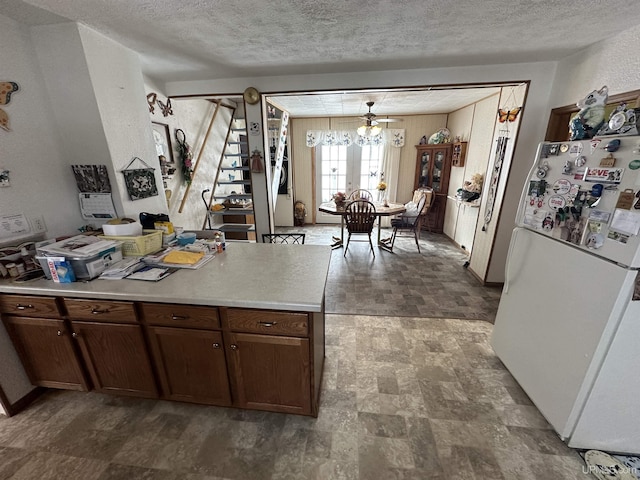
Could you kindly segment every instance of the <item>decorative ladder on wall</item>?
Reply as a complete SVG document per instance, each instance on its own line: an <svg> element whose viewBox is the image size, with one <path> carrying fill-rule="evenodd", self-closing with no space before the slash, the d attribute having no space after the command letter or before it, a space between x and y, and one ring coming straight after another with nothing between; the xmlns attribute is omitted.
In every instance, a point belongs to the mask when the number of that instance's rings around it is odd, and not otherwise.
<svg viewBox="0 0 640 480"><path fill-rule="evenodd" d="M208 216L203 227L223 231L227 240L238 240L255 241L255 227L251 180L246 123L242 112L234 107L225 139L225 145L218 166L212 191L208 203ZM222 210L211 210L211 204L223 204L226 208Z"/></svg>
<svg viewBox="0 0 640 480"><path fill-rule="evenodd" d="M275 213L276 204L277 204L280 181L285 150L287 142L289 113L284 111L280 113L280 117L270 117L267 122L268 126L270 142L270 147L275 148L275 152L271 155L273 163L271 192L272 198L272 213Z"/></svg>

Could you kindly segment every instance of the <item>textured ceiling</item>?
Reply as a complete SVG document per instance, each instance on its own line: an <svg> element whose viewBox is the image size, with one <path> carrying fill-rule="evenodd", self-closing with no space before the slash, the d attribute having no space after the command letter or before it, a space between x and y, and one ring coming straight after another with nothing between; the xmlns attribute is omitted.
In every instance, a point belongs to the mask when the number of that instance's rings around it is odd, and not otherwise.
<svg viewBox="0 0 640 480"><path fill-rule="evenodd" d="M160 82L187 80L321 73L350 72L557 60L621 31L640 24L640 2L625 0L406 0L401 2L389 0L16 0L0 0L0 13L26 24L39 25L69 20L84 24L139 53L144 73Z"/></svg>

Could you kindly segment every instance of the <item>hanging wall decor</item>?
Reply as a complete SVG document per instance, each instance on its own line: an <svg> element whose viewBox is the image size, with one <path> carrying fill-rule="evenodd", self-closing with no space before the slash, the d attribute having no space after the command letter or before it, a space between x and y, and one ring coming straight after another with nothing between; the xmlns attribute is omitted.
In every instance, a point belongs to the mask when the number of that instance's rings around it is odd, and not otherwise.
<svg viewBox="0 0 640 480"><path fill-rule="evenodd" d="M156 103L160 108L161 112L165 118L170 115L174 115L172 108L171 101L168 97L166 103L161 101L158 97L157 93L151 91L146 97L147 102L149 107L149 112L154 115Z"/></svg>
<svg viewBox="0 0 640 480"><path fill-rule="evenodd" d="M486 231L487 227L491 221L495 202L496 201L497 189L500 177L502 167L506 154L507 144L509 139L508 132L501 131L500 136L498 137L495 156L494 163L491 173L484 220L482 231Z"/></svg>
<svg viewBox="0 0 640 480"><path fill-rule="evenodd" d="M164 117L166 117L170 115L173 115L171 100L168 98L165 105L160 99L156 100L161 109L161 111Z"/></svg>
<svg viewBox="0 0 640 480"><path fill-rule="evenodd" d="M263 159L262 152L256 149L251 153L251 171L255 173L260 173L264 172L264 164Z"/></svg>
<svg viewBox="0 0 640 480"><path fill-rule="evenodd" d="M156 103L157 99L157 94L154 92L152 92L147 95L147 101L149 108L150 113L154 114L155 109L154 104Z"/></svg>
<svg viewBox="0 0 640 480"><path fill-rule="evenodd" d="M134 157L128 165L121 171L124 174L126 187L131 200L137 200L158 195L158 190L156 184L154 172L155 169L149 166L148 164L138 157ZM143 164L146 168L130 168L136 160Z"/></svg>
<svg viewBox="0 0 640 480"><path fill-rule="evenodd" d="M178 150L180 157L180 163L184 181L188 184L190 184L192 180L193 170L193 154L189 145L186 141L186 136L183 130L179 129L176 129L175 134L176 140L178 143Z"/></svg>
<svg viewBox="0 0 640 480"><path fill-rule="evenodd" d="M0 82L0 105L6 105L10 103L12 94L20 89L17 83L9 81L5 82ZM11 131L9 124L9 117L7 113L0 107L0 127L6 131Z"/></svg>

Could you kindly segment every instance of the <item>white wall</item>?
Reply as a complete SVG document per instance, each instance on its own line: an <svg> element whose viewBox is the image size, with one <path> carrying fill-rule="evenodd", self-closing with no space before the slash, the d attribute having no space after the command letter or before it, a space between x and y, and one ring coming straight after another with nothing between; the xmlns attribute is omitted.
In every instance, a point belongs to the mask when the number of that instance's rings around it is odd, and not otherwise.
<svg viewBox="0 0 640 480"><path fill-rule="evenodd" d="M552 108L574 104L588 93L607 84L610 95L640 88L640 56L637 51L640 43L640 31L637 27L622 32L616 36L594 45L559 62L554 82L550 104Z"/></svg>
<svg viewBox="0 0 640 480"><path fill-rule="evenodd" d="M452 167L449 186L448 197L455 197L458 189L462 188L465 180L470 180L474 174L479 173L486 177L491 151L496 115L498 107L499 95L496 94L450 114L449 118L448 127L454 137L459 135L462 140L468 142L466 159L464 167ZM479 210L478 206L470 206L449 198L445 218L444 233L454 240L458 245L465 248L470 254L473 246Z"/></svg>
<svg viewBox="0 0 640 480"><path fill-rule="evenodd" d="M0 64L2 68L2 81L13 81L19 84L20 90L13 94L10 104L1 106L10 116L11 133L0 129L0 166L10 170L11 187L0 189L0 214L12 214L23 213L28 217L43 215L50 235L59 235L73 231L83 224L77 198L73 195L77 190L64 147L64 140L59 134L56 113L50 103L29 28L0 14L0 37L3 47L0 51ZM68 105L68 109L74 109L74 105Z"/></svg>

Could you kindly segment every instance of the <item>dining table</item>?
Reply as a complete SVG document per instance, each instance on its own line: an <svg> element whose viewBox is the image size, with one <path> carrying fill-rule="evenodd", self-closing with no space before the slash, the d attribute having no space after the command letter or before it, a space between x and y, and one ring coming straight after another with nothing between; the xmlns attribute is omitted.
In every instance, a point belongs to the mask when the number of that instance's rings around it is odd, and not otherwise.
<svg viewBox="0 0 640 480"><path fill-rule="evenodd" d="M389 249L388 245L381 238L381 227L382 217L386 217L403 213L406 211L405 204L386 202L372 202L375 207L375 214L377 218L378 227L377 238L377 243L379 248ZM321 203L318 208L321 212L333 215L340 215L341 219L340 237L333 237L333 242L331 246L333 249L342 247L344 244L344 219L346 212L346 206L349 202L339 205L332 201Z"/></svg>

